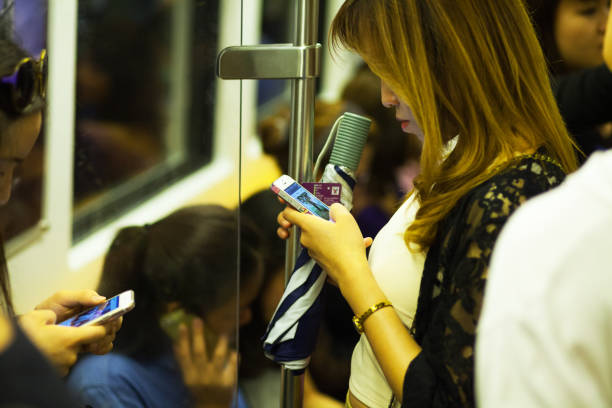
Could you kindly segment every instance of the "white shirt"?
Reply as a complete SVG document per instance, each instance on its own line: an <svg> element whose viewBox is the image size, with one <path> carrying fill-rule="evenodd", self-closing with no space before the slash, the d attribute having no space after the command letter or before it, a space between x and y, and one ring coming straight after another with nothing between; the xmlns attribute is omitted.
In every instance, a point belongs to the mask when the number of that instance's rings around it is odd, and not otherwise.
<svg viewBox="0 0 612 408"><path fill-rule="evenodd" d="M501 233L493 253L476 342L476 389L479 407L522 407L591 408L612 406L612 151L594 154L583 167L555 189L527 202L511 217Z"/></svg>
<svg viewBox="0 0 612 408"><path fill-rule="evenodd" d="M407 228L414 220L418 207L418 203L412 196L400 207L389 221L379 232L374 240L370 250L368 261L374 277L387 298L392 304L401 321L409 328L415 316L425 258L425 252L414 253L409 250L404 240L404 234ZM351 374L349 384L350 391L362 402L372 408L388 408L392 396L392 392L374 355L366 336L362 335L353 352L351 364Z"/></svg>

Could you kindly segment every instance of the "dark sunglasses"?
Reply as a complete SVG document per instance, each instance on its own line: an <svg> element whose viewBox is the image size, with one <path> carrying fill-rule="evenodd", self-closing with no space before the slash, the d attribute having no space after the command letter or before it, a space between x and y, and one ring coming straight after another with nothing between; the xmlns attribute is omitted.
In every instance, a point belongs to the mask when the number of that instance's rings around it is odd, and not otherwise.
<svg viewBox="0 0 612 408"><path fill-rule="evenodd" d="M12 74L0 77L0 107L9 113L16 114L21 114L27 111L29 107L33 105L36 100L44 101L46 95L47 73L47 54L44 48L37 60L28 57L21 60L16 66Z"/></svg>

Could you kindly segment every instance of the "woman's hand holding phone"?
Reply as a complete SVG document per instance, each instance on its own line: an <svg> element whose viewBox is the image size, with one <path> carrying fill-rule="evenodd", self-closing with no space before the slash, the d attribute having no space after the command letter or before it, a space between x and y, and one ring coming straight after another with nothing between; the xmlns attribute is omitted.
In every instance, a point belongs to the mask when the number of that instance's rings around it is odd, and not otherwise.
<svg viewBox="0 0 612 408"><path fill-rule="evenodd" d="M192 393L196 408L207 408L228 407L231 403L234 389L237 379L237 352L229 349L227 336L221 336L210 357L207 351L203 322L200 318L193 318L190 331L184 323L179 328L179 334L175 344L175 355L181 369L185 383Z"/></svg>
<svg viewBox="0 0 612 408"><path fill-rule="evenodd" d="M79 352L89 352L97 354L105 354L112 350L114 338L122 323L122 318L112 320L103 325L86 327L69 327L59 326L55 323L90 307L103 303L106 299L92 290L82 290L80 291L60 291L36 306L35 310L20 316L19 323L32 342L36 345L59 370L62 375L66 375L71 366L75 363Z"/></svg>
<svg viewBox="0 0 612 408"><path fill-rule="evenodd" d="M57 292L47 299L36 306L34 310L51 310L57 315L57 321L62 321L69 317L78 313L87 308L103 303L107 299L93 290L86 289L88 290L73 291L65 290Z"/></svg>
<svg viewBox="0 0 612 408"><path fill-rule="evenodd" d="M331 217L334 222L330 222L311 215L301 213L288 206L277 217L279 228L277 232L280 238L288 238L288 230L293 224L301 228L300 243L307 249L310 256L327 272L331 279L341 285L344 278L353 279L356 268L368 265L364 250L371 245L372 239L368 237L364 239L354 218L346 208L339 204L332 204L331 209Z"/></svg>
<svg viewBox="0 0 612 408"><path fill-rule="evenodd" d="M69 327L56 325L56 314L50 310L35 310L19 317L18 322L25 333L34 344L51 362L59 371L62 376L68 374L69 370L76 361L79 353L85 348L96 343L96 350L100 353L109 352L112 348L112 339L114 339L114 329L103 326Z"/></svg>
<svg viewBox="0 0 612 408"><path fill-rule="evenodd" d="M96 291L89 289L76 291L64 290L56 293L35 307L35 310L52 310L56 315L56 322L60 322L83 311L106 301L106 297L99 295ZM122 324L123 318L119 317L100 325L106 329L106 335L99 340L86 344L82 344L82 351L97 354L106 354L112 350L115 337Z"/></svg>

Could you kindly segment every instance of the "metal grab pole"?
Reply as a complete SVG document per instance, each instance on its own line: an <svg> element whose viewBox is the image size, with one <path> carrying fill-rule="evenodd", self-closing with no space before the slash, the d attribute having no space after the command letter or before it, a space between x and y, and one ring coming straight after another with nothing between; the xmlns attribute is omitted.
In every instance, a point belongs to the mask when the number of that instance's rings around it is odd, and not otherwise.
<svg viewBox="0 0 612 408"><path fill-rule="evenodd" d="M292 103L289 148L289 175L299 182L312 181L312 165L315 91L315 78L299 78L292 80ZM296 29L294 42L294 46L309 46L317 44L318 16L318 0L296 0L295 25ZM299 408L303 407L304 375L296 375L289 370L283 368L281 375L281 408ZM299 246L296 228L287 243L286 249L285 284L289 281L296 260Z"/></svg>
<svg viewBox="0 0 612 408"><path fill-rule="evenodd" d="M319 67L321 45L317 43L319 0L295 0L295 39L293 44L274 44L225 47L217 56L217 75L223 79L291 79L292 101L289 146L289 175L300 182L312 180L312 167L315 89L315 79L319 74ZM301 408L303 404L303 388L304 376L282 369L280 408ZM291 239L287 240L285 272L285 285L288 281L296 261L299 245L295 231Z"/></svg>

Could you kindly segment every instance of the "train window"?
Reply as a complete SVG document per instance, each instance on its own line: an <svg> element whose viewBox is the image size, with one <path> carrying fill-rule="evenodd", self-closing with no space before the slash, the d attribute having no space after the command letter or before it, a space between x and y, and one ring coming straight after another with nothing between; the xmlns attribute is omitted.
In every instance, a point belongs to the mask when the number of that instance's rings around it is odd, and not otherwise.
<svg viewBox="0 0 612 408"><path fill-rule="evenodd" d="M201 167L211 160L215 90L215 61L217 49L219 0L183 0L179 1L147 0L117 1L99 0L79 3L78 18L76 91L73 241L77 241L105 223L150 198L171 183Z"/></svg>

